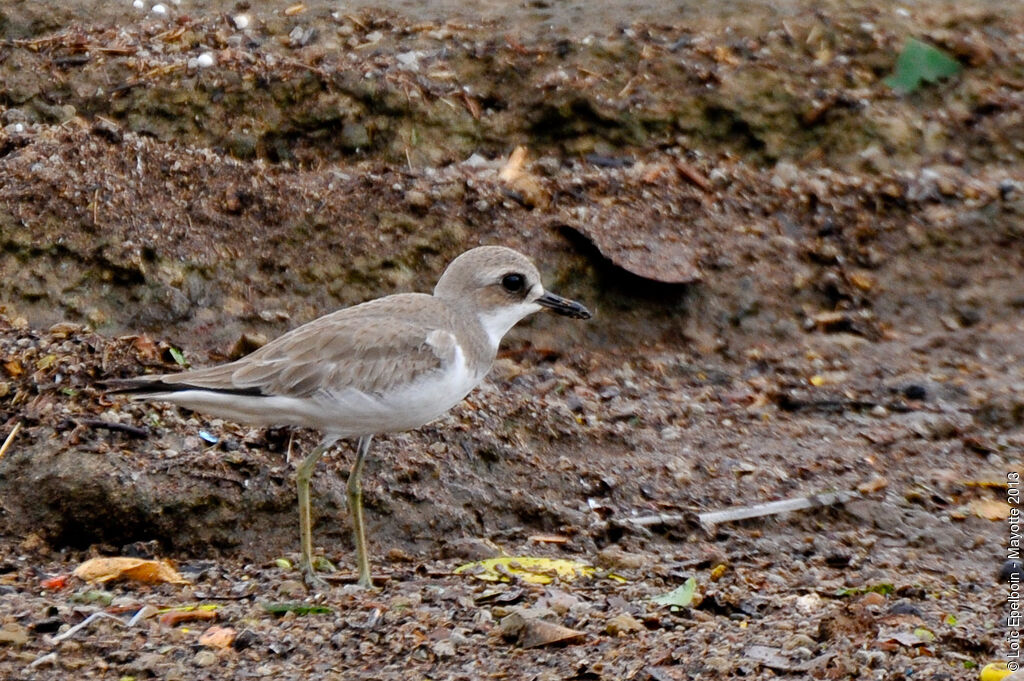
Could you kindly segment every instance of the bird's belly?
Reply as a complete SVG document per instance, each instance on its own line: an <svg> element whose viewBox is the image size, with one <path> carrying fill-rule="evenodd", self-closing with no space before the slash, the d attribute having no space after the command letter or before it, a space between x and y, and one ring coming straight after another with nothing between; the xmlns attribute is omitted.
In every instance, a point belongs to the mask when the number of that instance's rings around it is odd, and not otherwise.
<svg viewBox="0 0 1024 681"><path fill-rule="evenodd" d="M411 430L431 422L444 414L461 401L482 380L483 375L475 375L462 370L437 373L423 377L414 383L382 394L368 394L353 390L325 394L316 398L324 410L331 413L318 428L343 436L352 436Z"/></svg>
<svg viewBox="0 0 1024 681"><path fill-rule="evenodd" d="M319 392L311 396L299 397L280 395L246 396L199 389L155 394L148 398L164 400L198 411L243 423L273 426L289 425L312 428L337 437L352 437L415 429L441 416L464 398L483 378L487 368L471 371L464 360L450 363L448 370L432 372L407 385L399 386L382 393L370 393L351 388Z"/></svg>

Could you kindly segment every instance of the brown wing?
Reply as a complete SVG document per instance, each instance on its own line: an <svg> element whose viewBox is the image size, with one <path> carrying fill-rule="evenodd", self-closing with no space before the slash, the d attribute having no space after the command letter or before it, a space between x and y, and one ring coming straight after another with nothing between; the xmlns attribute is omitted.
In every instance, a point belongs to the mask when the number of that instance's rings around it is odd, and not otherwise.
<svg viewBox="0 0 1024 681"><path fill-rule="evenodd" d="M344 309L314 320L283 335L248 356L228 364L158 377L140 377L129 389L156 391L202 388L216 391L306 397L320 391L342 391L349 388L368 393L381 393L428 373L441 370L456 359L455 337L446 330L452 328L449 310L438 299L422 294L402 294Z"/></svg>

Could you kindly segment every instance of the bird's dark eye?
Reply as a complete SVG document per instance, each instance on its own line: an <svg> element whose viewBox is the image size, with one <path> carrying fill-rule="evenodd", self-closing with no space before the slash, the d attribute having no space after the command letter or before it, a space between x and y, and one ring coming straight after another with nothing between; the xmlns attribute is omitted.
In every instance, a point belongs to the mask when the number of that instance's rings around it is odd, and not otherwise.
<svg viewBox="0 0 1024 681"><path fill-rule="evenodd" d="M517 293L523 290L525 283L525 278L522 274L512 273L504 276L501 281L502 287L507 291L513 293Z"/></svg>

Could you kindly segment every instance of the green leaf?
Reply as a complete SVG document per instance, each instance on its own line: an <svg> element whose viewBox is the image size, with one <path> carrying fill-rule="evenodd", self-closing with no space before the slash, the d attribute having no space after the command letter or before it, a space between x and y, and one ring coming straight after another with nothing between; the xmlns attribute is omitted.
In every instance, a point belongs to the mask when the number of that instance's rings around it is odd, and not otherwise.
<svg viewBox="0 0 1024 681"><path fill-rule="evenodd" d="M917 90L923 82L935 83L941 79L953 76L960 72L962 67L955 59L939 49L916 39L909 38L897 60L895 72L884 80L886 85L904 94L911 93Z"/></svg>
<svg viewBox="0 0 1024 681"><path fill-rule="evenodd" d="M179 366L186 367L188 363L187 362L183 354L179 349L170 346L169 351L170 355Z"/></svg>
<svg viewBox="0 0 1024 681"><path fill-rule="evenodd" d="M262 607L266 612L276 615L282 615L288 612L293 612L299 616L311 614L332 614L332 609L326 606L292 602L286 602L282 603L261 603Z"/></svg>
<svg viewBox="0 0 1024 681"><path fill-rule="evenodd" d="M950 613L946 615L944 619L945 623L950 626L957 626L958 620L955 615Z"/></svg>
<svg viewBox="0 0 1024 681"><path fill-rule="evenodd" d="M689 577L684 584L670 592L656 597L651 600L655 603L662 605L668 605L674 607L688 607L692 602L696 591L697 583L695 577Z"/></svg>
<svg viewBox="0 0 1024 681"><path fill-rule="evenodd" d="M936 638L934 634L929 630L923 627L919 627L914 630L915 636L921 640L927 642L933 642Z"/></svg>

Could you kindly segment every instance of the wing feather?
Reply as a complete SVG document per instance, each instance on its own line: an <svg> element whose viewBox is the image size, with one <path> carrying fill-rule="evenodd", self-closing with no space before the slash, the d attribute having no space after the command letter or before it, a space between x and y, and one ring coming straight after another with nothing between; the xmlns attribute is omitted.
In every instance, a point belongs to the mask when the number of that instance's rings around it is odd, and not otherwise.
<svg viewBox="0 0 1024 681"><path fill-rule="evenodd" d="M244 358L228 364L161 376L140 377L138 385L155 391L165 387L176 389L200 388L225 392L246 392L302 398L319 393L339 393L352 389L368 394L382 394L393 388L449 366L458 355L454 336L446 330L452 328L452 313L444 304L431 296L422 294L401 294L344 309L314 320L287 333Z"/></svg>

